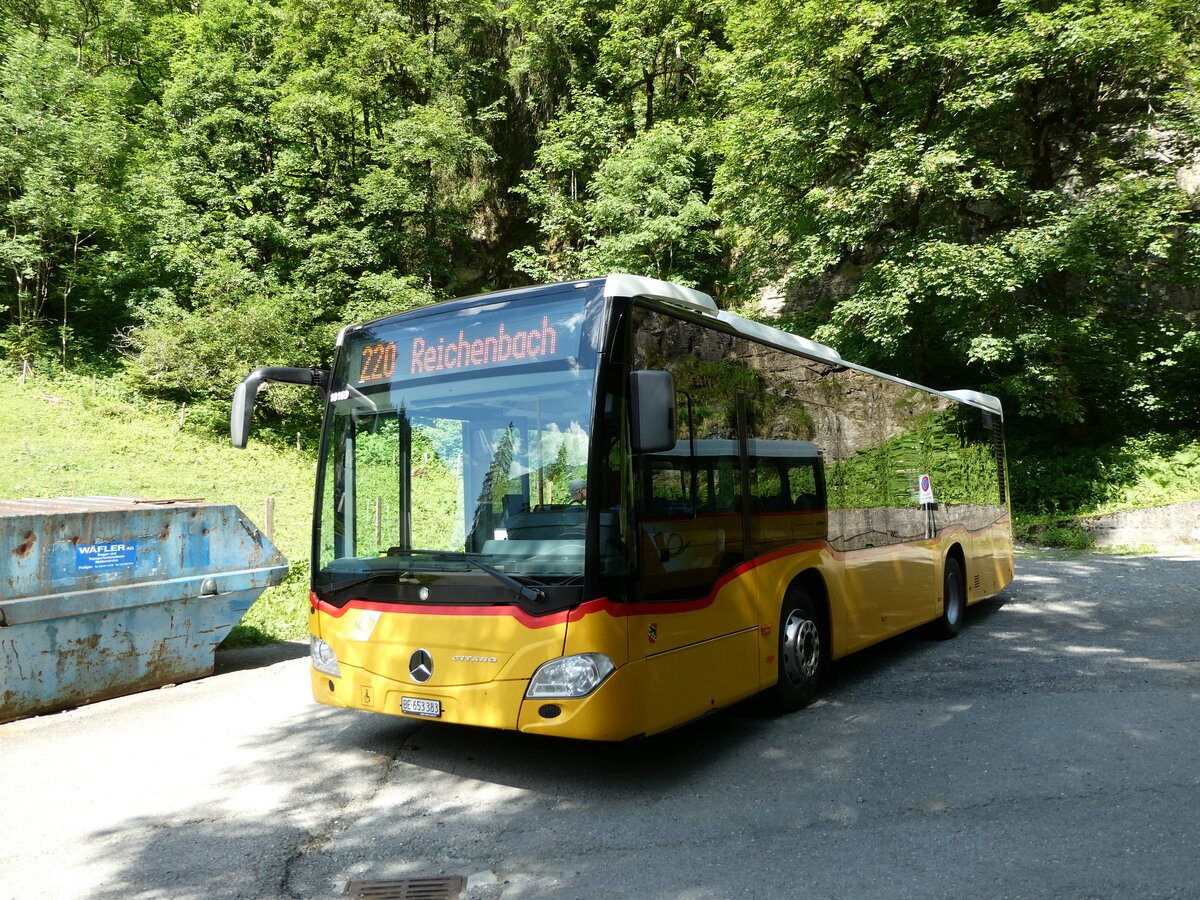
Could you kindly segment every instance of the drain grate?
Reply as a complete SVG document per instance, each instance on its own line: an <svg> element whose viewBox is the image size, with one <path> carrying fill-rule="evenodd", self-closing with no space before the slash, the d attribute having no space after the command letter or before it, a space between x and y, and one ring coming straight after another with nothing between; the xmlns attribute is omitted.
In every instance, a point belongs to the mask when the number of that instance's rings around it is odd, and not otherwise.
<svg viewBox="0 0 1200 900"><path fill-rule="evenodd" d="M444 877L361 880L352 880L347 883L343 896L358 900L457 900L466 884L466 879L461 876L448 876Z"/></svg>

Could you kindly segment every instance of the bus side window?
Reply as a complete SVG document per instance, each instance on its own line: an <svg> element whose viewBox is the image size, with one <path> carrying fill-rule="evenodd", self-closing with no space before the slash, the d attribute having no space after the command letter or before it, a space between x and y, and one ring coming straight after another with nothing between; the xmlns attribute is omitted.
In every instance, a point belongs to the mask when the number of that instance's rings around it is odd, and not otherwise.
<svg viewBox="0 0 1200 900"><path fill-rule="evenodd" d="M648 498L646 514L651 517L660 518L684 515L690 515L693 509L691 494L690 473L681 465L685 460L656 459L652 461L649 483L650 494Z"/></svg>
<svg viewBox="0 0 1200 900"><path fill-rule="evenodd" d="M792 509L792 502L785 479L785 471L782 460L759 458L754 461L755 478L752 484L752 511L771 512L787 511Z"/></svg>
<svg viewBox="0 0 1200 900"><path fill-rule="evenodd" d="M790 467L788 471L788 479L790 492L793 498L793 508L800 511L824 509L826 503L821 487L818 483L816 466L800 464Z"/></svg>

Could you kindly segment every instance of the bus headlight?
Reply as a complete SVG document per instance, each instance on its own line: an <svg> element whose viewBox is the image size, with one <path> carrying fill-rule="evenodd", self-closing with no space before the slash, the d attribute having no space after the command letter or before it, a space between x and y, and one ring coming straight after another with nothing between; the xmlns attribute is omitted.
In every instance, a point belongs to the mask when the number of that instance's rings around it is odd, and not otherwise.
<svg viewBox="0 0 1200 900"><path fill-rule="evenodd" d="M543 665L534 673L525 697L532 699L571 698L583 697L595 690L614 670L614 664L608 656L594 652L555 659Z"/></svg>
<svg viewBox="0 0 1200 900"><path fill-rule="evenodd" d="M318 671L331 676L340 677L340 670L334 650L328 643L314 635L310 635L310 656L313 667Z"/></svg>

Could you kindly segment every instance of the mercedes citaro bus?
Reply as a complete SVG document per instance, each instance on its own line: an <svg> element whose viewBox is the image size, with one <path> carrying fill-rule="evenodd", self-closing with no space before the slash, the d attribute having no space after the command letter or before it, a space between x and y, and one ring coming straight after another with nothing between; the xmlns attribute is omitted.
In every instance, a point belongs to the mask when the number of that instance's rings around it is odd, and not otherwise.
<svg viewBox="0 0 1200 900"><path fill-rule="evenodd" d="M618 275L460 298L343 329L332 370L259 368L237 388L231 416L232 443L245 446L257 389L268 380L316 385L326 400L315 505L310 613L312 691L321 703L423 719L594 740L617 740L661 732L759 693L781 711L807 705L830 661L920 625L948 638L959 630L967 606L999 592L1013 577L1013 560L1001 403L975 391L936 391L850 363L829 347L719 310L707 294L657 280Z"/></svg>

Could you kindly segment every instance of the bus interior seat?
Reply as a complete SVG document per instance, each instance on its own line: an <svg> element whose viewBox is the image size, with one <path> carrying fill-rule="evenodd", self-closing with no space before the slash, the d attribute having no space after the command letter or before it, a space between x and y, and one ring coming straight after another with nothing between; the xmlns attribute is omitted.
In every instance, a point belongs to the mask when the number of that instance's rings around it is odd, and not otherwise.
<svg viewBox="0 0 1200 900"><path fill-rule="evenodd" d="M753 509L757 511L768 512L789 511L793 509L793 505L787 497L780 495L758 498L753 499Z"/></svg>
<svg viewBox="0 0 1200 900"><path fill-rule="evenodd" d="M529 511L529 505L525 500L523 496L518 494L508 494L503 496L502 501L504 516L506 523L515 515Z"/></svg>

